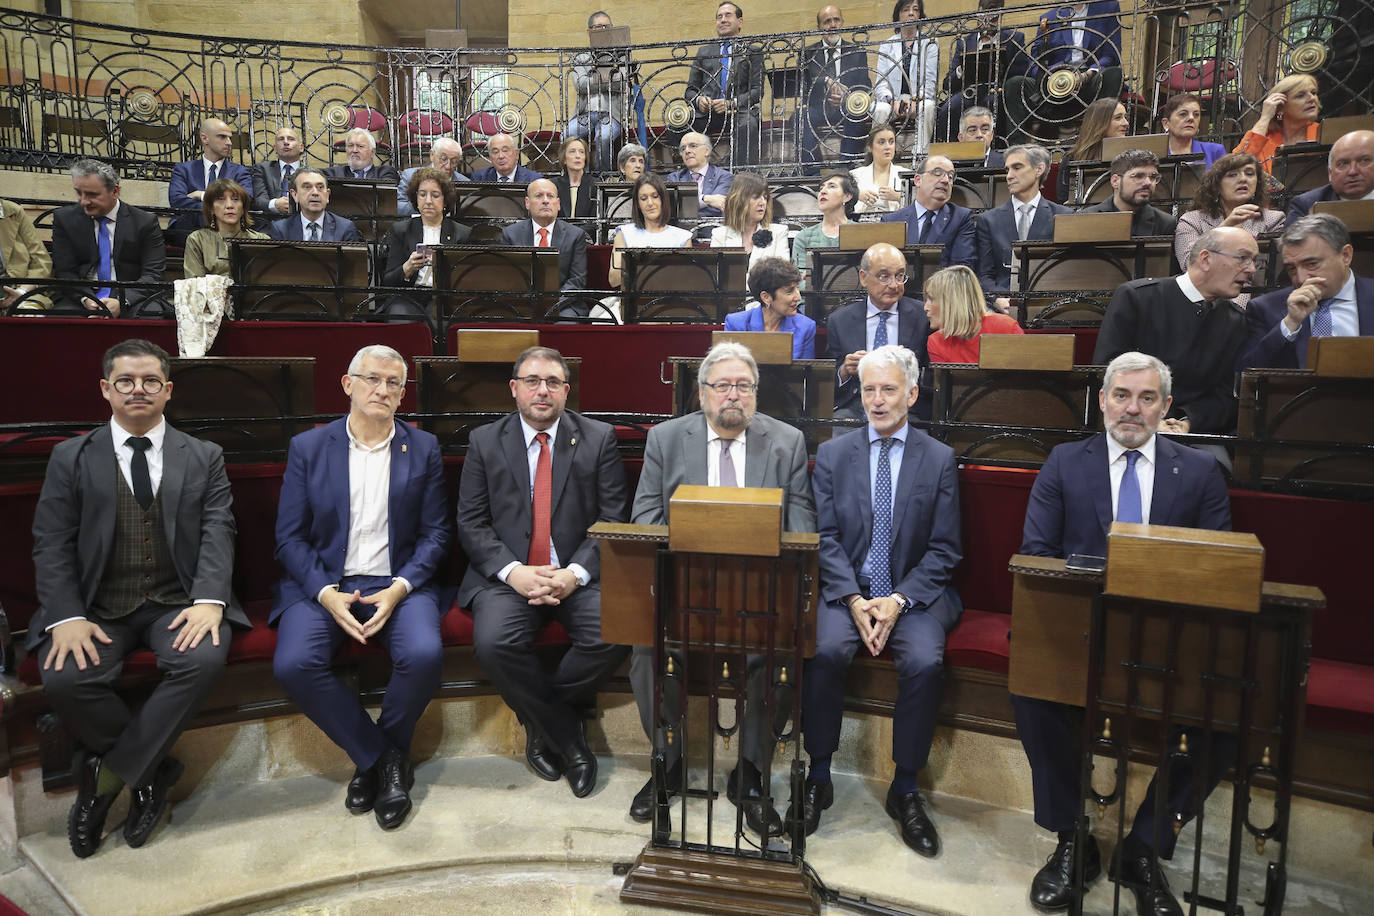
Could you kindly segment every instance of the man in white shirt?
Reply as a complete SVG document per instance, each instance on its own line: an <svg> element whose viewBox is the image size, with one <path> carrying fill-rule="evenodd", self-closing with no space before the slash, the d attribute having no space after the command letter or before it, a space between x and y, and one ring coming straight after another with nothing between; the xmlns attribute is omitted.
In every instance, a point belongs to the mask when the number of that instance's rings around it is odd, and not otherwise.
<svg viewBox="0 0 1374 916"><path fill-rule="evenodd" d="M288 215L293 210L289 192L294 173L303 166L304 145L297 129L287 124L279 129L274 138L273 148L277 159L258 163L252 167L253 185L255 191L253 199L254 209L265 213L273 219Z"/></svg>
<svg viewBox="0 0 1374 916"><path fill-rule="evenodd" d="M1320 201L1374 199L1374 131L1358 130L1343 135L1333 144L1328 157L1328 184L1294 196L1289 203L1286 221L1288 225L1309 214L1313 205Z"/></svg>
<svg viewBox="0 0 1374 916"><path fill-rule="evenodd" d="M180 245L190 233L202 226L202 204L205 190L213 181L222 179L235 181L246 190L250 199L254 199L254 185L252 173L248 168L232 160L234 144L234 133L230 126L220 119L210 118L202 122L198 130L203 156L175 165L169 185L168 196L169 207L186 211L178 216L167 229L168 242Z"/></svg>
<svg viewBox="0 0 1374 916"><path fill-rule="evenodd" d="M468 178L455 170L462 160L462 149L460 144L452 138L442 137L432 141L430 152L430 166L445 172L453 182L467 182ZM397 192L397 211L399 216L409 216L415 213L408 196L408 187L412 177L421 168L418 166L401 171L398 181Z"/></svg>
<svg viewBox="0 0 1374 916"><path fill-rule="evenodd" d="M436 437L394 419L406 384L406 362L393 348L374 344L358 351L340 382L351 404L347 416L293 438L278 506L275 554L283 572L269 620L279 629L273 671L291 698L356 764L344 804L351 813L373 811L382 829L398 828L410 810L414 771L408 755L416 724L439 685L442 659L438 575L451 539L441 455ZM348 639L364 646L375 640L386 650L394 666L377 722L363 709L356 692L332 673L331 658Z"/></svg>
<svg viewBox="0 0 1374 916"><path fill-rule="evenodd" d="M344 143L346 162L326 169L324 174L329 178L366 179L399 182L399 174L394 166L376 163L376 140L370 131L360 128L353 128L346 133Z"/></svg>
<svg viewBox="0 0 1374 916"><path fill-rule="evenodd" d="M975 243L980 284L985 292L1010 290L1013 261L1012 242L1019 240L1052 238L1055 215L1073 212L1070 208L1045 199L1040 190L1051 161L1048 151L1039 145L1027 144L1009 148L1005 154L1006 180L1012 199L980 215L975 229ZM994 300L994 306L1005 313L1010 310L1010 298L998 296Z"/></svg>
<svg viewBox="0 0 1374 916"><path fill-rule="evenodd" d="M703 133L689 132L682 137L679 143L679 151L683 166L664 177L667 182L694 182L697 187L699 205L698 214L702 217L720 217L723 212L725 198L733 181L733 173L711 164L712 144L710 138Z"/></svg>
<svg viewBox="0 0 1374 916"><path fill-rule="evenodd" d="M293 174L290 192L297 214L276 221L266 230L272 238L300 241L352 242L359 243L363 241L354 223L347 219L325 211L331 198L328 182L323 172L307 165Z"/></svg>
<svg viewBox="0 0 1374 916"><path fill-rule="evenodd" d="M131 787L130 809L123 831L129 847L143 846L160 820L169 791L184 769L168 752L218 679L228 654L230 623L247 629L249 622L231 592L235 527L221 447L186 435L166 424L163 414L173 388L166 351L143 339L116 343L104 356L100 388L112 411L111 422L54 447L33 522L38 611L29 624L27 648L40 662L46 698L83 748L75 773L79 791L69 817L68 834L75 855L92 856L101 842L106 813L124 785ZM114 688L127 654L144 647L152 650L165 677L139 709L131 710Z"/></svg>

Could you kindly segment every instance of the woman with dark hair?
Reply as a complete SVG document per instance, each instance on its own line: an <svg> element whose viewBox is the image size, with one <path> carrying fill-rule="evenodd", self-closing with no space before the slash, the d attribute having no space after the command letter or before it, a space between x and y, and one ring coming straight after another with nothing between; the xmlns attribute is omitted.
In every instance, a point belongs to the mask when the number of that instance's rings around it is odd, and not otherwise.
<svg viewBox="0 0 1374 916"><path fill-rule="evenodd" d="M1211 229L1222 226L1244 228L1255 237L1262 233L1282 231L1285 219L1283 211L1268 208L1269 196L1269 180L1256 157L1248 153L1229 153L1217 160L1204 176L1193 201L1193 208L1179 216L1175 234L1175 254L1179 265L1186 267L1191 249L1198 238ZM1247 293L1236 298L1237 304L1243 306L1250 299Z"/></svg>
<svg viewBox="0 0 1374 916"><path fill-rule="evenodd" d="M1013 317L986 309L983 291L974 272L966 266L958 265L936 271L924 283L924 307L931 330L926 344L930 363L978 364L981 336L985 334L1024 334L1023 330Z"/></svg>
<svg viewBox="0 0 1374 916"><path fill-rule="evenodd" d="M203 198L202 215L205 228L196 230L188 237L183 254L184 278L202 277L210 274L229 276L229 238L269 238L266 234L251 230L252 221L249 212L251 200L246 190L236 181L229 179L216 179L206 190Z"/></svg>
<svg viewBox="0 0 1374 916"><path fill-rule="evenodd" d="M885 123L875 123L869 133L866 144L867 164L849 171L859 191L854 206L854 213L873 212L890 212L900 208L902 197L901 191L903 178L910 170L895 165L896 143L896 132L890 125Z"/></svg>
<svg viewBox="0 0 1374 916"><path fill-rule="evenodd" d="M840 226L852 219L854 205L858 189L850 174L840 171L830 171L823 176L817 199L822 216L821 221L803 229L797 234L792 243L793 262L804 278L809 273L808 250L814 248L839 246Z"/></svg>
<svg viewBox="0 0 1374 916"><path fill-rule="evenodd" d="M784 225L772 223L772 199L767 183L761 176L750 173L737 173L733 180L726 198L723 214L724 225L715 227L711 232L710 246L714 248L742 248L750 254L750 269L763 257L790 258L788 228Z"/></svg>
<svg viewBox="0 0 1374 916"><path fill-rule="evenodd" d="M1242 138L1233 152L1254 154L1266 174L1272 172L1272 156L1279 147L1304 142L1317 141L1320 137L1320 112L1321 108L1316 79L1309 74L1294 74L1279 80L1270 91L1263 102L1260 115L1256 122Z"/></svg>
<svg viewBox="0 0 1374 916"><path fill-rule="evenodd" d="M415 213L410 217L393 223L388 238L388 260L383 275L383 286L434 287L429 246L458 244L470 238L471 230L444 215L455 203L455 194L451 177L441 170L431 167L422 167L412 173L406 188L407 197ZM416 294L410 297L394 297L386 309L393 314L423 315L428 294Z"/></svg>
<svg viewBox="0 0 1374 916"><path fill-rule="evenodd" d="M919 23L924 17L923 0L895 0L892 15L895 34L883 41L878 51L873 110L873 124L915 120L916 134L915 150L918 155L926 153L932 137L936 108L935 100L939 89L938 76L938 40L933 37L918 37Z"/></svg>
<svg viewBox="0 0 1374 916"><path fill-rule="evenodd" d="M1074 162L1096 162L1102 160L1102 141L1107 138L1124 137L1130 134L1130 124L1124 105L1115 99L1106 98L1093 101L1084 111L1078 136L1074 146L1061 162L1057 180L1059 202L1068 205L1071 197L1070 176L1072 169L1068 166Z"/></svg>
<svg viewBox="0 0 1374 916"><path fill-rule="evenodd" d="M619 288L622 284L623 259L621 254L625 248L650 247L658 248L685 247L691 243L691 231L671 225L672 203L664 179L653 173L644 171L636 181L632 191L632 222L616 228L607 279L611 286Z"/></svg>
<svg viewBox="0 0 1374 916"><path fill-rule="evenodd" d="M1200 153L1204 153L1203 168L1209 170L1217 160L1226 154L1226 148L1221 144L1196 140L1196 136L1201 122L1201 103L1198 97L1190 93L1178 93L1168 98L1161 110L1160 117L1164 130L1168 135L1168 154L1173 156Z"/></svg>
<svg viewBox="0 0 1374 916"><path fill-rule="evenodd" d="M560 147L559 160L564 168L564 173L553 178L560 201L559 218L588 218L596 216L596 183L587 172L588 148L586 141L578 137L564 139Z"/></svg>
<svg viewBox="0 0 1374 916"><path fill-rule="evenodd" d="M801 275L793 264L782 258L764 257L754 264L749 272L747 281L750 294L759 304L725 316L724 328L728 331L779 331L792 333L793 359L815 359L816 322L798 311L802 298L799 286Z"/></svg>

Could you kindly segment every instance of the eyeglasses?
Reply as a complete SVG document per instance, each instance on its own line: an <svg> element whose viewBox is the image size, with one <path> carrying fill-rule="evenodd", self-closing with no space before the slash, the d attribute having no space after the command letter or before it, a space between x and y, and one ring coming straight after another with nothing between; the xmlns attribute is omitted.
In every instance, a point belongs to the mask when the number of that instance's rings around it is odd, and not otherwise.
<svg viewBox="0 0 1374 916"><path fill-rule="evenodd" d="M1256 255L1235 253L1212 249L1204 249L1215 254L1222 255L1236 260L1241 267L1258 267L1258 259Z"/></svg>
<svg viewBox="0 0 1374 916"><path fill-rule="evenodd" d="M885 272L881 272L876 274L868 274L869 277L875 280L881 285L885 286L890 285L904 285L908 277L906 273L900 272L894 274Z"/></svg>
<svg viewBox="0 0 1374 916"><path fill-rule="evenodd" d="M1153 183L1157 183L1161 180L1161 176L1158 172L1150 173L1131 172L1125 176L1128 180Z"/></svg>
<svg viewBox="0 0 1374 916"><path fill-rule="evenodd" d="M155 377L146 377L139 380L126 376L115 379L111 384L118 393L126 395L132 393L137 386L141 384L142 390L148 394L156 394L160 392L165 384L162 379Z"/></svg>
<svg viewBox="0 0 1374 916"><path fill-rule="evenodd" d="M757 384L749 381L729 382L721 381L713 383L702 382L702 387L709 388L721 396L730 393L732 389L742 396L752 395L757 389Z"/></svg>
<svg viewBox="0 0 1374 916"><path fill-rule="evenodd" d="M515 379L525 390L533 392L538 390L541 384L546 385L550 392L560 391L569 384L566 380L556 377L543 377L532 375L531 376L519 377Z"/></svg>
<svg viewBox="0 0 1374 916"><path fill-rule="evenodd" d="M378 375L373 374L363 375L350 373L350 376L358 379L370 387L374 389L384 384L388 393L395 394L401 392L404 387L404 382L396 377L384 378Z"/></svg>
<svg viewBox="0 0 1374 916"><path fill-rule="evenodd" d="M923 174L932 176L937 179L941 179L948 178L953 179L955 176L955 171L952 169L947 170L941 167L937 167L926 170Z"/></svg>

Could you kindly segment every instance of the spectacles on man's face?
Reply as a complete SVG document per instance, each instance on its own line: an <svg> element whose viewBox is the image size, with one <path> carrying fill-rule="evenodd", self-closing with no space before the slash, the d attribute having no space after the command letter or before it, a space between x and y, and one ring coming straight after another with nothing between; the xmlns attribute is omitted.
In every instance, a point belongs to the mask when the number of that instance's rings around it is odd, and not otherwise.
<svg viewBox="0 0 1374 916"><path fill-rule="evenodd" d="M1137 182L1147 182L1153 184L1157 184L1161 179L1160 173L1156 172L1145 173L1139 172L1130 172L1125 177L1129 180Z"/></svg>
<svg viewBox="0 0 1374 916"><path fill-rule="evenodd" d="M538 390L541 384L546 385L550 392L557 392L563 390L569 383L560 377L542 377L534 375L519 377L515 379L525 390L533 392Z"/></svg>
<svg viewBox="0 0 1374 916"><path fill-rule="evenodd" d="M955 176L955 171L952 169L945 169L941 167L927 169L923 174L931 176L937 179L943 179L948 178L953 179Z"/></svg>
<svg viewBox="0 0 1374 916"><path fill-rule="evenodd" d="M404 383L401 379L393 377L384 377L374 374L349 374L374 389L384 385L388 393L393 394L400 393L404 387Z"/></svg>
<svg viewBox="0 0 1374 916"><path fill-rule="evenodd" d="M735 382L719 381L713 383L703 382L702 387L709 388L723 396L734 390L742 397L752 395L757 389L757 384L750 381L741 381Z"/></svg>
<svg viewBox="0 0 1374 916"><path fill-rule="evenodd" d="M111 385L118 393L126 395L132 393L140 384L144 392L150 395L160 393L165 383L160 377L147 377L140 379L136 379L126 376L121 376L113 381Z"/></svg>
<svg viewBox="0 0 1374 916"><path fill-rule="evenodd" d="M885 286L892 285L904 285L907 279L907 274L903 272L894 273L884 272L880 272L875 274L867 274L868 277L876 281L881 285Z"/></svg>
<svg viewBox="0 0 1374 916"><path fill-rule="evenodd" d="M1247 253L1235 253L1213 249L1204 249L1215 254L1222 255L1236 260L1239 266L1244 267L1258 267L1258 256Z"/></svg>

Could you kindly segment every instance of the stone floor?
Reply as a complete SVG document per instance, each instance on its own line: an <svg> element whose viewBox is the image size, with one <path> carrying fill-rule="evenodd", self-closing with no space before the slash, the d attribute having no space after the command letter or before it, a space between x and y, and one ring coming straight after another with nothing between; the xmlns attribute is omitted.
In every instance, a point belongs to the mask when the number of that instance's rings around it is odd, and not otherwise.
<svg viewBox="0 0 1374 916"><path fill-rule="evenodd" d="M116 829L92 859L75 860L59 827L22 838L17 856L0 854L0 891L36 916L270 913L318 916L371 916L375 914L578 914L664 912L620 905L614 864L633 861L648 832L626 816L628 801L645 777L644 757L604 758L598 789L587 800L574 799L565 784L540 782L518 758L481 756L432 760L417 768L416 810L399 831L383 833L370 815L353 817L342 808L342 773L241 784L204 784L172 809L172 823L160 829L143 850L128 849ZM937 793L931 807L945 846L939 859L925 860L905 849L881 806L885 784L853 777L837 777L836 801L809 847L809 860L828 887L913 913L1028 914L1027 882L1054 846L1025 813ZM1285 912L1301 916L1374 913L1374 873L1358 887L1345 887L1291 870ZM1248 913L1259 913L1263 865L1249 846L1241 899ZM1110 913L1113 884L1096 882L1088 898L1089 913ZM1219 859L1204 854L1204 880L1219 885ZM733 819L735 809L721 798L715 817ZM50 798L53 805L69 805L70 792ZM1180 847L1179 863L1191 860L1191 850ZM1182 886L1182 870L1174 870L1174 887ZM1134 910L1128 895L1120 912ZM833 903L827 913L850 911ZM688 813L700 822L705 810Z"/></svg>

